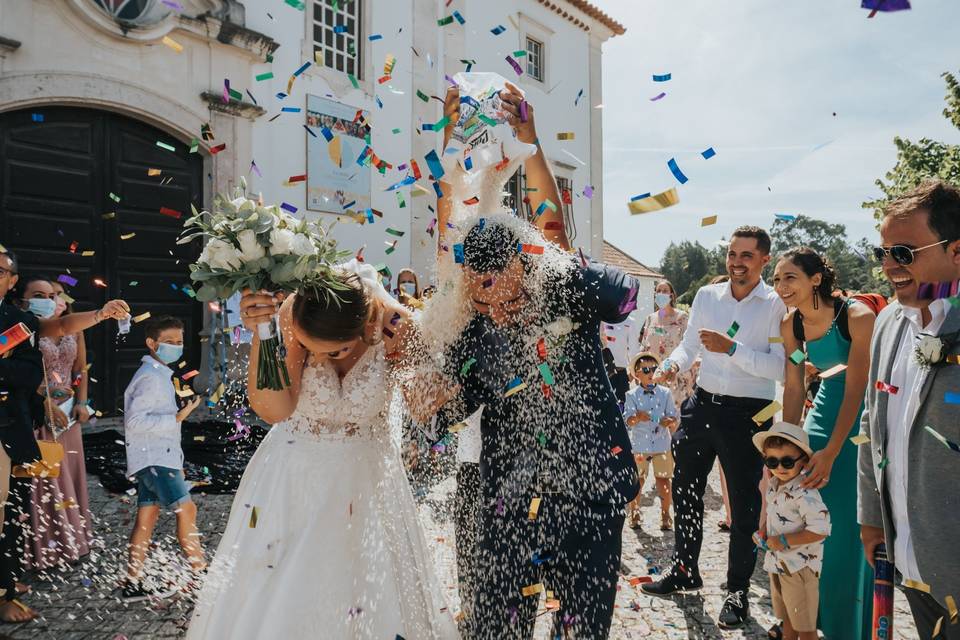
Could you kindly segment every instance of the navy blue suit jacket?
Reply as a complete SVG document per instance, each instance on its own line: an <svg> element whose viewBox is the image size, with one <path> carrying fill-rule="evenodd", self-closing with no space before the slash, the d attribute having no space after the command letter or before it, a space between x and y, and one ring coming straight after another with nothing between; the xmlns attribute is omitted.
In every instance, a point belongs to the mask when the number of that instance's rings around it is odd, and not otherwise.
<svg viewBox="0 0 960 640"><path fill-rule="evenodd" d="M0 442L15 465L34 461L40 458L40 452L33 431L35 411L38 405L38 390L43 381L43 365L41 351L34 345L38 339L39 325L35 316L16 307L8 300L4 300L0 306L0 334L22 321L34 334L32 341L23 342L0 357Z"/></svg>
<svg viewBox="0 0 960 640"><path fill-rule="evenodd" d="M594 263L584 267L572 259L570 277L549 285L544 309L538 310L535 322L524 327L496 327L486 315L476 314L446 355L448 373L462 384L461 395L440 413L440 426L450 426L485 404L481 425L482 442L481 469L486 500L511 499L528 500L531 495L555 493L583 503L620 507L638 494L638 479L626 428L603 363L599 323L617 324L630 314L623 303L637 292L635 280L614 268ZM508 385L518 377L527 385L522 391L505 398ZM550 335L549 324L573 327L562 336ZM547 349L546 372L536 343L542 338ZM555 384L544 385L551 374ZM470 357L477 361L465 367Z"/></svg>

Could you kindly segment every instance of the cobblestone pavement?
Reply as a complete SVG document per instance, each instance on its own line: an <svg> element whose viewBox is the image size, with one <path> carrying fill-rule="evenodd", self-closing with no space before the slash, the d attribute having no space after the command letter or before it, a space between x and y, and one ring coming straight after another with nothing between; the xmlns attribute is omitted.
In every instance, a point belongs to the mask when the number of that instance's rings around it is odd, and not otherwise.
<svg viewBox="0 0 960 640"><path fill-rule="evenodd" d="M123 550L135 510L135 501L126 496L110 496L92 476L90 480L91 509L97 519L96 533L104 540L101 548L86 561L48 576L26 576L35 591L23 600L44 614L39 620L20 627L0 626L0 638L29 638L39 640L113 640L119 635L138 640L183 637L191 606L187 597L176 597L154 606L143 603L127 605L120 601L115 586L123 566ZM654 501L652 488L648 486L643 505L644 522L641 530L624 529L623 572L611 636L618 639L641 638L766 638L764 630L773 624L766 577L760 570L755 573L751 590L751 611L754 617L745 629L723 633L715 624L724 594L719 586L725 577L727 537L716 528L721 515L717 473L713 474L706 498L705 536L701 564L705 587L700 595L664 600L646 596L626 582L629 577L646 575L650 567L667 568L673 541L672 533L659 531L659 504ZM432 487L422 500L421 515L452 610L457 610L453 526L449 515L454 486L452 477ZM206 549L213 551L225 524L232 496L193 496L199 507L198 522ZM173 538L173 516L165 515L158 526L160 564L178 563ZM904 597L897 593L894 632L897 639L916 640L917 636ZM549 634L544 616L536 631L537 640L546 640Z"/></svg>

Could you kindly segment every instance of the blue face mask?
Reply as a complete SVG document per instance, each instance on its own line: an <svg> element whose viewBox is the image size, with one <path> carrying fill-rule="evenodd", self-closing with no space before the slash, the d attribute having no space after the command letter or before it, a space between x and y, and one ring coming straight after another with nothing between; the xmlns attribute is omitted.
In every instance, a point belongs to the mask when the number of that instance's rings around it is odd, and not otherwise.
<svg viewBox="0 0 960 640"><path fill-rule="evenodd" d="M156 353L157 358L161 360L163 363L168 364L175 362L181 358L183 353L183 346L166 343L159 343Z"/></svg>
<svg viewBox="0 0 960 640"><path fill-rule="evenodd" d="M655 303L657 307L662 308L672 303L672 298L671 294L667 293L655 293Z"/></svg>
<svg viewBox="0 0 960 640"><path fill-rule="evenodd" d="M44 319L50 318L54 315L56 308L56 301L49 298L32 298L28 300L28 307L29 311L39 318Z"/></svg>

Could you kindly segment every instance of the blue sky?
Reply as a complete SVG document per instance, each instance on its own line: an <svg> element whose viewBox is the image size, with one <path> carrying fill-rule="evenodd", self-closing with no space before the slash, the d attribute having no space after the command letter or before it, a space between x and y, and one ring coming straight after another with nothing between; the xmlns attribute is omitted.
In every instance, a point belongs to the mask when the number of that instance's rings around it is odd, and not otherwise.
<svg viewBox="0 0 960 640"><path fill-rule="evenodd" d="M668 243L691 239L710 247L740 224L771 225L775 213L793 213L846 224L849 237L876 239L873 218L859 204L880 194L873 182L895 165L894 135L960 143L960 133L941 115L945 90L941 72L960 72L960 39L956 35L960 6L956 0L914 0L911 11L880 14L869 21L858 0L595 0L598 6L626 26L627 32L604 45L604 236L649 266L657 266ZM681 204L659 212L631 217L626 204L631 196L664 190L678 185ZM673 156L690 181L680 187L666 165ZM700 219L711 214L720 216L716 225L701 228ZM670 82L653 83L652 74L672 73ZM699 152L712 146L718 155L705 161ZM653 103L649 99L663 90L668 96Z"/></svg>

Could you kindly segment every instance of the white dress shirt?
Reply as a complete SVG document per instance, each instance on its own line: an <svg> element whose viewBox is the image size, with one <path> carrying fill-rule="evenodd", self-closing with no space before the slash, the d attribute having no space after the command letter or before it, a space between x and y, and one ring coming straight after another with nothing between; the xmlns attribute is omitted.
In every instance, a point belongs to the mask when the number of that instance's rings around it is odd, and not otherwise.
<svg viewBox="0 0 960 640"><path fill-rule="evenodd" d="M657 385L652 389L645 389L638 385L626 393L623 416L627 418L641 411L649 414L652 420L627 427L633 453L664 453L671 450L671 431L659 423L663 417L677 417L676 405L670 389L661 385Z"/></svg>
<svg viewBox="0 0 960 640"><path fill-rule="evenodd" d="M921 334L936 335L950 310L949 300L942 299L932 302L929 306L931 320L926 326L922 326L921 310L915 308L901 307L902 312L908 323L898 349L889 381L880 380L898 388L898 392L889 394L887 405L887 444L885 456L888 462L884 468L885 478L889 491L892 514L895 529L894 556L895 565L905 579L922 582L914 550L908 515L908 448L909 434L918 410L919 396L929 370L920 366L913 355L913 351Z"/></svg>
<svg viewBox="0 0 960 640"><path fill-rule="evenodd" d="M785 354L782 342L771 342L770 338L780 338L780 323L788 310L772 288L761 280L744 299L737 301L733 296L729 282L699 288L690 311L688 326L682 341L669 356L669 360L677 364L680 372L690 370L699 355L701 364L697 382L698 386L709 393L748 398L774 400L776 381L784 379ZM734 355L710 352L702 347L698 330L707 329L726 334L735 322L740 326L732 339L738 344Z"/></svg>
<svg viewBox="0 0 960 640"><path fill-rule="evenodd" d="M182 469L184 459L181 446L181 426L176 417L178 412L174 387L171 379L173 371L149 355L142 357L142 365L135 373L124 393L124 425L127 461L127 475L131 476L149 466L160 466L177 470Z"/></svg>

